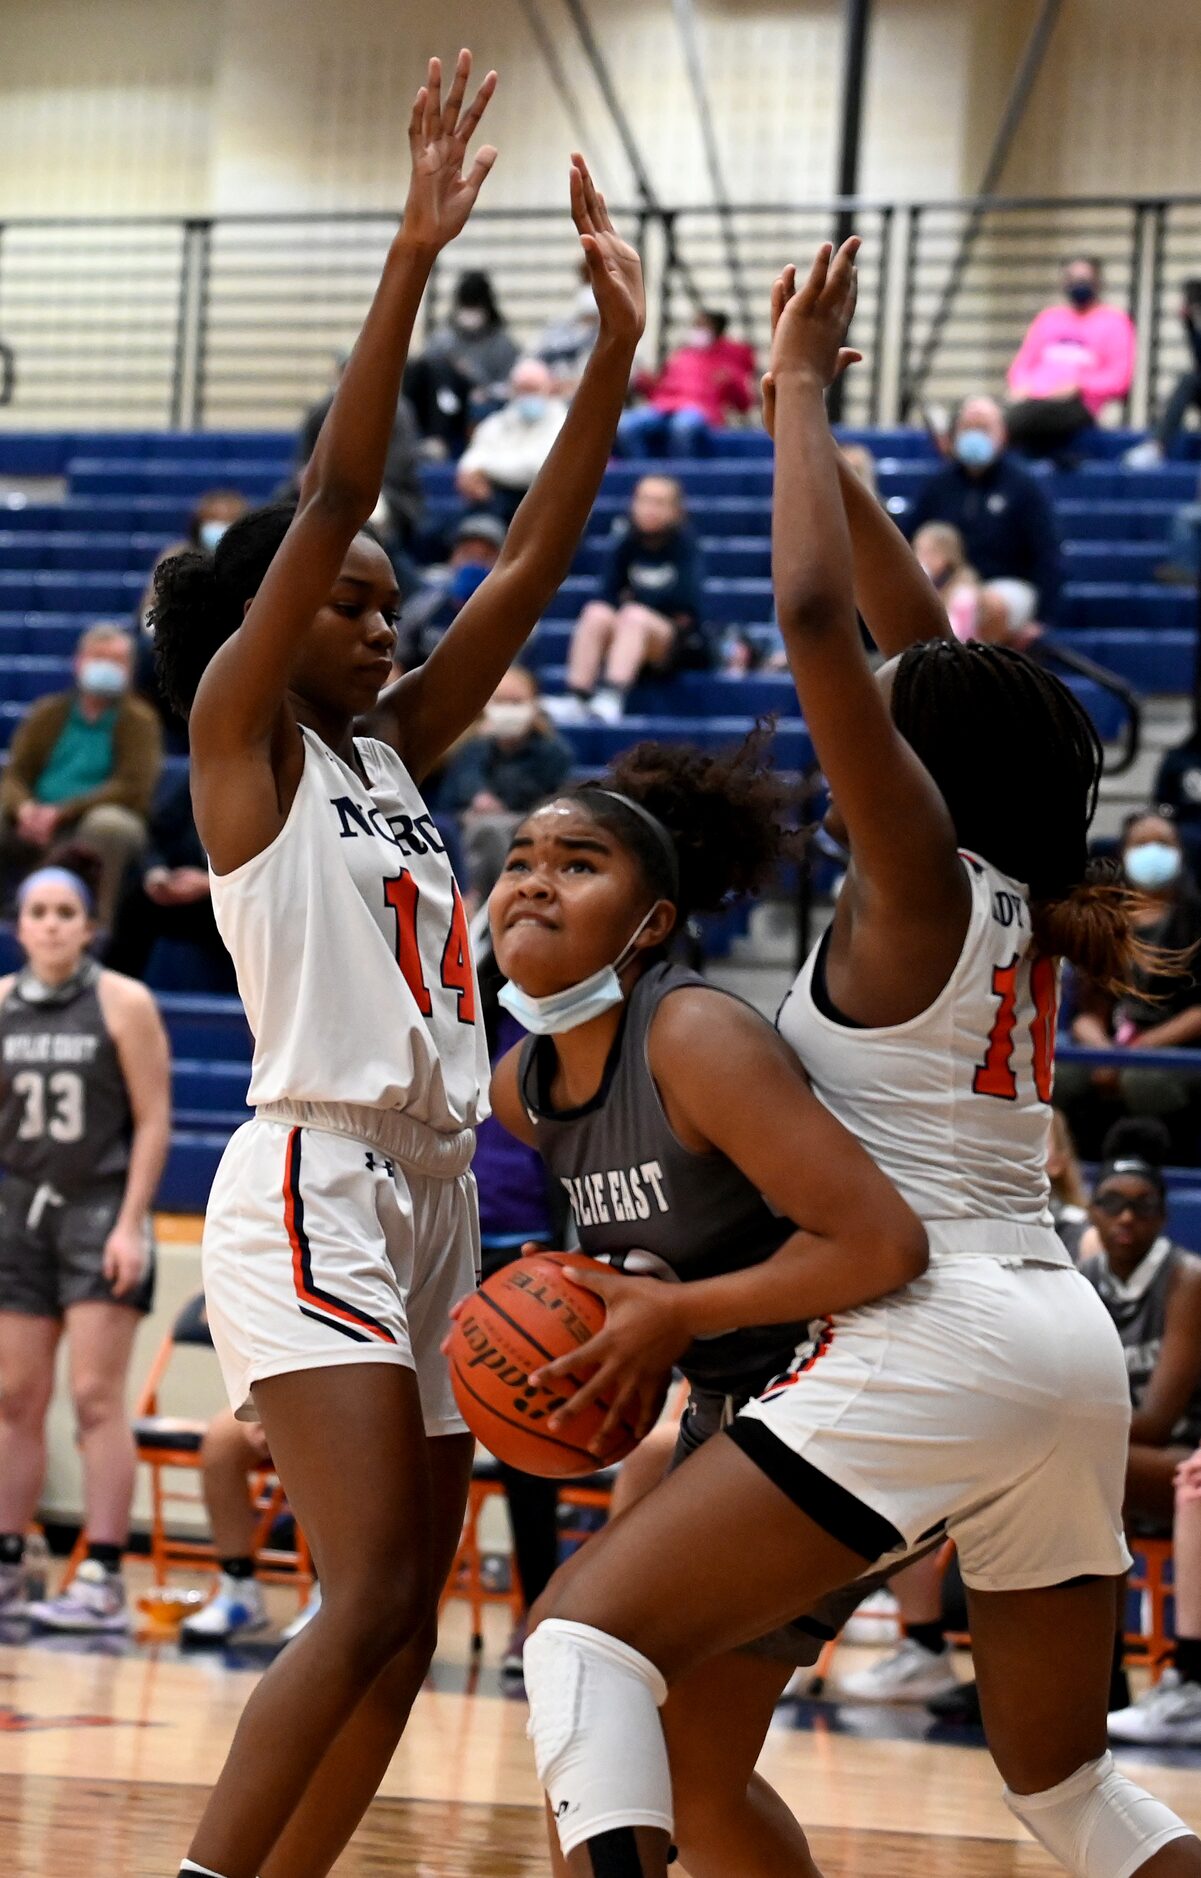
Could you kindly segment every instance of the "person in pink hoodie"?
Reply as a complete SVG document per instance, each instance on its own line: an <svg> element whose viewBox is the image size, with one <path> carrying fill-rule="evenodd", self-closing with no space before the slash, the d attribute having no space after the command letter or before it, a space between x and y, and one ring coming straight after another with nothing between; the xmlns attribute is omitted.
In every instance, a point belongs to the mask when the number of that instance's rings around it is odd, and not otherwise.
<svg viewBox="0 0 1201 1878"><path fill-rule="evenodd" d="M1063 272L1064 302L1045 308L1033 320L1007 376L1012 401L1006 415L1012 444L1032 455L1055 454L1095 420L1107 404L1128 394L1134 373L1136 334L1132 320L1122 308L1102 301L1102 263L1095 258L1078 257L1067 262Z"/></svg>
<svg viewBox="0 0 1201 1878"><path fill-rule="evenodd" d="M686 344L673 353L657 375L642 374L634 385L648 401L626 410L618 426L617 453L632 457L654 456L687 457L704 454L710 428L722 428L732 412L745 413L753 405L757 370L752 346L727 337L728 317L720 311L706 309L698 313Z"/></svg>

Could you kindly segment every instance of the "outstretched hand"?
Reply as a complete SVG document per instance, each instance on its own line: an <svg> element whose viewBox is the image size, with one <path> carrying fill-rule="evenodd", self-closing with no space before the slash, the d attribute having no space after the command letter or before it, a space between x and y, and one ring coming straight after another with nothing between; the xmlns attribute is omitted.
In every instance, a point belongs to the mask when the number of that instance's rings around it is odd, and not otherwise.
<svg viewBox="0 0 1201 1878"><path fill-rule="evenodd" d="M444 105L441 96L442 67L438 58L430 58L427 81L417 93L408 129L413 172L403 222L403 236L423 247L441 250L462 230L498 154L494 146L481 147L467 175L462 174L469 143L496 88L497 72L489 71L468 110L462 109L472 65L472 55L466 48L459 53L450 89Z"/></svg>
<svg viewBox="0 0 1201 1878"><path fill-rule="evenodd" d="M645 296L641 262L636 250L615 231L603 194L596 188L583 155L573 152L571 175L571 205L604 335L636 344L645 327Z"/></svg>
<svg viewBox="0 0 1201 1878"><path fill-rule="evenodd" d="M773 283L771 299L771 368L761 381L763 420L768 433L774 436L776 374L789 370L811 371L828 388L851 366L861 361L863 354L845 344L857 300L857 271L854 264L861 243L853 236L835 254L831 243L821 245L805 284L797 290L795 265L787 265Z"/></svg>

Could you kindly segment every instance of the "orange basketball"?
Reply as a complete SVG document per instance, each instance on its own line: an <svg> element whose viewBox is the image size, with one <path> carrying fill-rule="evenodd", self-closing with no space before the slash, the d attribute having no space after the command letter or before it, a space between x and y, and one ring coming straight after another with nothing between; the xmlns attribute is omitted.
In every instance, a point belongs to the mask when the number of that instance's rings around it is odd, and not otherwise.
<svg viewBox="0 0 1201 1878"><path fill-rule="evenodd" d="M638 1442L635 1427L623 1421L600 1456L588 1449L608 1411L604 1401L593 1402L555 1434L545 1426L565 1398L564 1391L530 1386L528 1373L581 1347L604 1326L605 1307L601 1299L565 1278L563 1267L604 1270L605 1266L581 1254L539 1253L520 1258L493 1274L467 1301L452 1327L448 1354L455 1397L471 1430L494 1457L531 1474L550 1477L580 1477L624 1458ZM580 1372L578 1385L587 1380L587 1371Z"/></svg>

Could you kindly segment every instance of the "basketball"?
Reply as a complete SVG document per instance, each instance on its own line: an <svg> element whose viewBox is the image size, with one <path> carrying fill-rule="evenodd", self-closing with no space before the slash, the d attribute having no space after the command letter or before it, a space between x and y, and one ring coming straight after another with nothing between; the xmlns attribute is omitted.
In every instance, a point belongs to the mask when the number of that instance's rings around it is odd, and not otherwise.
<svg viewBox="0 0 1201 1878"><path fill-rule="evenodd" d="M527 1473L549 1477L577 1478L618 1462L631 1452L639 1438L633 1426L623 1421L601 1455L588 1447L608 1413L608 1404L598 1399L556 1434L547 1429L548 1420L567 1398L561 1389L531 1388L528 1373L581 1347L604 1327L605 1305L599 1297L568 1281L563 1268L606 1270L607 1266L582 1254L540 1253L518 1259L489 1278L467 1302L452 1328L449 1355L454 1395L471 1430L494 1457Z"/></svg>

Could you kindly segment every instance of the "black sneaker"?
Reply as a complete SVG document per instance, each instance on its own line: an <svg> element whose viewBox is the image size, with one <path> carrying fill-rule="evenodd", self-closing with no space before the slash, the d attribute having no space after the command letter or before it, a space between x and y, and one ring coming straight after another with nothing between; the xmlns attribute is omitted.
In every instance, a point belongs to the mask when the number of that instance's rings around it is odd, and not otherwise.
<svg viewBox="0 0 1201 1878"><path fill-rule="evenodd" d="M959 1683L956 1688L930 1699L926 1704L927 1711L941 1721L976 1727L982 1726L982 1716L977 1685L974 1681Z"/></svg>

